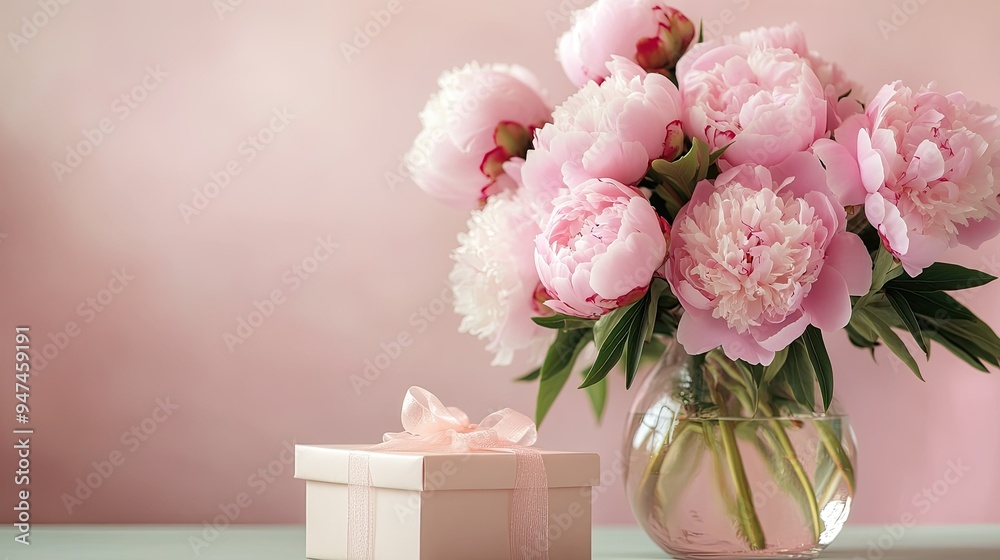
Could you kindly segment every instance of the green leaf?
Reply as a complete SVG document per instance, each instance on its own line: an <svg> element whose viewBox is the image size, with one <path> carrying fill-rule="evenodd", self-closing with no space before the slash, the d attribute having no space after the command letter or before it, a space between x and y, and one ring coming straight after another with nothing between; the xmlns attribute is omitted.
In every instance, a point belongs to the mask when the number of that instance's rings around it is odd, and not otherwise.
<svg viewBox="0 0 1000 560"><path fill-rule="evenodd" d="M694 137L691 152L695 153L697 168L696 180L695 185L699 182L707 179L710 168L712 164L710 147ZM692 185L692 194L694 189ZM723 154L725 149L724 147Z"/></svg>
<svg viewBox="0 0 1000 560"><path fill-rule="evenodd" d="M833 396L834 383L832 365L820 330L810 324L806 329L802 337L807 353L820 388L825 410L829 409Z"/></svg>
<svg viewBox="0 0 1000 560"><path fill-rule="evenodd" d="M1000 340L990 327L981 321L950 320L952 321L943 321L936 325L938 330L952 334L954 339L958 339L964 342L963 346L970 349L976 356L989 362L993 365L997 365L997 358L1000 354Z"/></svg>
<svg viewBox="0 0 1000 560"><path fill-rule="evenodd" d="M865 309L865 312L879 316L882 320L890 326L896 329L906 329L899 316L887 301L884 296L876 303L869 304ZM874 338L878 337L877 333L872 331Z"/></svg>
<svg viewBox="0 0 1000 560"><path fill-rule="evenodd" d="M569 366L571 367L579 351L590 339L587 332L576 329L571 330L563 330L558 333L556 339L550 347L540 368L540 377L543 382L556 376Z"/></svg>
<svg viewBox="0 0 1000 560"><path fill-rule="evenodd" d="M958 357L976 369L983 372L989 373L989 370L974 354L962 347L960 341L954 341L945 333L938 331L929 331L928 337L937 342Z"/></svg>
<svg viewBox="0 0 1000 560"><path fill-rule="evenodd" d="M699 139L694 138L690 149L685 155L672 162L662 159L654 160L651 164L652 169L659 177L667 182L682 198L681 203L686 203L690 198L697 183L706 178L710 165L710 147Z"/></svg>
<svg viewBox="0 0 1000 560"><path fill-rule="evenodd" d="M596 383L605 378L610 371L619 361L623 353L625 345L624 337L628 334L623 332L622 339L612 346L606 347L604 351L600 351L587 377L579 388L586 388Z"/></svg>
<svg viewBox="0 0 1000 560"><path fill-rule="evenodd" d="M595 322L593 330L595 343L598 349L604 346L625 315L627 313L633 309L632 305L618 308L602 316Z"/></svg>
<svg viewBox="0 0 1000 560"><path fill-rule="evenodd" d="M862 320L866 322L892 352L904 362L919 379L923 380L919 367L908 349L900 338L892 329L890 325L877 315L867 310L862 310Z"/></svg>
<svg viewBox="0 0 1000 560"><path fill-rule="evenodd" d="M774 379L780 371L785 363L788 356L788 347L775 353L775 356L771 364L765 367L762 379L762 384L767 383Z"/></svg>
<svg viewBox="0 0 1000 560"><path fill-rule="evenodd" d="M869 296L882 289L885 283L902 273L902 268L891 253L884 247L884 246L880 246L876 254L874 261L873 280Z"/></svg>
<svg viewBox="0 0 1000 560"><path fill-rule="evenodd" d="M976 315L948 294L941 292L915 292L907 290L900 290L907 300L915 314L922 316L932 321L939 321L951 319L962 319L970 321L980 321Z"/></svg>
<svg viewBox="0 0 1000 560"><path fill-rule="evenodd" d="M625 349L628 338L633 329L642 330L642 323L636 319L645 313L646 303L641 301L617 309L600 318L594 328L595 343L598 349L598 354L588 376L579 388L584 388L594 384L605 377L608 373L619 361Z"/></svg>
<svg viewBox="0 0 1000 560"><path fill-rule="evenodd" d="M686 194L684 200L670 188L662 184L657 184L653 189L659 198L663 201L664 211L668 221L673 219L687 201Z"/></svg>
<svg viewBox="0 0 1000 560"><path fill-rule="evenodd" d="M525 375L521 377L515 379L516 382L526 382L533 381L539 378L541 370L540 367L531 371Z"/></svg>
<svg viewBox="0 0 1000 560"><path fill-rule="evenodd" d="M669 312L669 310L680 305L679 301L669 288L669 283L662 279L657 278L665 283L666 289L659 295L659 309L665 312Z"/></svg>
<svg viewBox="0 0 1000 560"><path fill-rule="evenodd" d="M815 376L809 356L805 346L801 339L797 339L788 348L788 354L780 376L790 387L795 401L810 410L815 409Z"/></svg>
<svg viewBox="0 0 1000 560"><path fill-rule="evenodd" d="M901 276L891 281L890 285L903 289L916 292L950 291L967 289L981 286L996 280L995 276L979 271L948 263L935 263L924 269L915 279L908 276Z"/></svg>
<svg viewBox="0 0 1000 560"><path fill-rule="evenodd" d="M539 317L532 317L532 321L542 327L556 329L575 329L592 328L596 321L591 319L585 319L562 314L556 314L551 316Z"/></svg>
<svg viewBox="0 0 1000 560"><path fill-rule="evenodd" d="M667 346L660 338L654 338L644 345L642 359L645 363L658 361L664 354L666 352Z"/></svg>
<svg viewBox="0 0 1000 560"><path fill-rule="evenodd" d="M657 320L659 306L664 292L669 292L669 284L665 279L657 277L653 279L650 285L647 296L648 302L644 320L643 339L648 343L652 338ZM671 299L674 299L671 294Z"/></svg>
<svg viewBox="0 0 1000 560"><path fill-rule="evenodd" d="M886 289L885 294L889 303L898 316L902 323L911 334L928 359L930 354L928 343L917 318L910 306L905 296L894 290Z"/></svg>
<svg viewBox="0 0 1000 560"><path fill-rule="evenodd" d="M607 395L607 380L606 378L586 388L585 389L594 412L597 422L600 423L605 408ZM581 372L585 379L589 374L590 368L588 367Z"/></svg>
<svg viewBox="0 0 1000 560"><path fill-rule="evenodd" d="M635 304L638 309L637 313L633 319L628 331L624 353L624 365L626 377L626 389L630 388L637 373L642 354L642 350L645 342L645 334L647 322L647 315L650 303L650 293L648 290L646 296Z"/></svg>
<svg viewBox="0 0 1000 560"><path fill-rule="evenodd" d="M709 161L710 164L715 164L718 159L734 144L732 142L718 149L710 154Z"/></svg>
<svg viewBox="0 0 1000 560"><path fill-rule="evenodd" d="M862 335L858 328L860 321L852 318L851 322L844 328L846 332L849 340L854 346L874 351L876 344L873 340ZM867 326L863 328L867 330Z"/></svg>
<svg viewBox="0 0 1000 560"><path fill-rule="evenodd" d="M540 370L540 383L536 409L536 424L540 426L552 405L568 379L574 364L581 351L590 341L590 332L585 330L575 329L560 331L554 343L550 346Z"/></svg>

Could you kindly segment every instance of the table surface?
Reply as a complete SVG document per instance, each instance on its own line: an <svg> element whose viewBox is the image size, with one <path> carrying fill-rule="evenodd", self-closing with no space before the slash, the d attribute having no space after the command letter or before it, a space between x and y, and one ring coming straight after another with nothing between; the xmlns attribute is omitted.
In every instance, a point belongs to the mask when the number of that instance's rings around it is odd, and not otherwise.
<svg viewBox="0 0 1000 560"><path fill-rule="evenodd" d="M11 527L0 529L0 560L34 559L59 560L302 560L304 556L304 528L300 526L232 526L215 535L203 536L203 526L162 526L150 525L112 526L32 526L30 547L14 543L15 532ZM882 527L848 527L820 558L834 560L1000 560L1000 525L988 526L917 527L895 531ZM600 527L595 529L593 559L598 560L643 560L668 558L636 527ZM205 546L194 550L199 538L203 538Z"/></svg>

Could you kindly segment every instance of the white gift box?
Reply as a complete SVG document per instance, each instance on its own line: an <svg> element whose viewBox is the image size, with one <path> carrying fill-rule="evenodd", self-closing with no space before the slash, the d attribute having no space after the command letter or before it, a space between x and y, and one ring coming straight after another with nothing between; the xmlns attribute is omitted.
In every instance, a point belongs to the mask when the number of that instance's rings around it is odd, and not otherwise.
<svg viewBox="0 0 1000 560"><path fill-rule="evenodd" d="M477 451L464 453L363 451L365 446L317 445L296 445L295 478L306 480L306 556L316 560L347 560L349 547L348 484L351 452L367 452L373 525L373 559L378 560L505 560L524 556L511 553L509 512L515 477L515 453L500 451ZM578 560L591 558L591 489L600 479L598 454L537 450L544 462L548 485L548 559L553 560Z"/></svg>

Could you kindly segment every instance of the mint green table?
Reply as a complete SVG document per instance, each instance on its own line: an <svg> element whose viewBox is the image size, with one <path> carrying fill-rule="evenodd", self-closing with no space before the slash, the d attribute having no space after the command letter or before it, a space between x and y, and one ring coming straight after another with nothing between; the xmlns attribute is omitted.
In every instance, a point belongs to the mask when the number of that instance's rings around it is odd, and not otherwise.
<svg viewBox="0 0 1000 560"><path fill-rule="evenodd" d="M0 560L195 560L303 560L304 530L301 526L233 526L220 533L195 552L192 540L201 537L202 528L197 526L168 526L137 525L129 526L33 526L30 546L15 544L13 528L0 529ZM822 558L833 560L1000 560L1000 526L956 526L952 527L915 527L898 536L878 527L848 527ZM593 558L603 560L666 559L666 555L653 545L639 529L632 527L603 527L595 529ZM880 541L885 549L875 548Z"/></svg>

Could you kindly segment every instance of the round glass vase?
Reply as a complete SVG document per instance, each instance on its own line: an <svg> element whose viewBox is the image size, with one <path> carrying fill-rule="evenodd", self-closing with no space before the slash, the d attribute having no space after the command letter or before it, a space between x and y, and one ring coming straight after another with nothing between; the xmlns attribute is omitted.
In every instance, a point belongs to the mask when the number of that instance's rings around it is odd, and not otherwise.
<svg viewBox="0 0 1000 560"><path fill-rule="evenodd" d="M835 401L826 412L797 404L791 384L797 376L783 372L770 380L761 367L755 371L726 358L718 349L701 356L688 356L679 345L667 339L665 352L645 377L632 406L625 436L626 488L634 516L648 535L664 550L678 559L759 558L815 558L840 532L848 516L855 488L856 443L848 419ZM815 383L808 387L815 398Z"/></svg>

